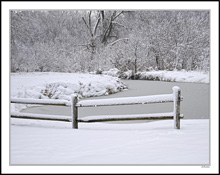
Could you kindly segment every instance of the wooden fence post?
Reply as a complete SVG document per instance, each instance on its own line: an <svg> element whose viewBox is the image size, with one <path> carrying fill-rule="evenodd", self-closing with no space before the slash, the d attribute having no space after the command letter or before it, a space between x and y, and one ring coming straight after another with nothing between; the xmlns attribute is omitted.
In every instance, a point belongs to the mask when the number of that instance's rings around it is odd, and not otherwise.
<svg viewBox="0 0 220 175"><path fill-rule="evenodd" d="M181 93L180 88L178 86L174 86L172 89L173 89L174 101L174 112L173 110L174 114L174 128L176 129L180 129L180 105L181 95L180 97Z"/></svg>
<svg viewBox="0 0 220 175"><path fill-rule="evenodd" d="M71 95L71 109L72 123L72 128L74 129L78 129L78 109L76 105L78 101L77 96L75 95Z"/></svg>

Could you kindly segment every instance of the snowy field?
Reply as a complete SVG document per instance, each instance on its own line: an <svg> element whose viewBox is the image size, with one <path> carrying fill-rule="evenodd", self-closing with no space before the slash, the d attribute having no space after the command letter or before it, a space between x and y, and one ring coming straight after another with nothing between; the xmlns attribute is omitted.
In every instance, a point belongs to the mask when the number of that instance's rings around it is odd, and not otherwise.
<svg viewBox="0 0 220 175"><path fill-rule="evenodd" d="M79 130L71 129L71 123L63 122L59 122L16 119L11 119L11 142L10 163L13 165L23 164L27 165L32 164L64 164L68 165L73 164L94 165L109 164L114 165L118 164L123 165L129 164L140 165L194 165L209 164L209 120L204 119L198 120L181 120L181 130L174 129L173 124L173 120L168 120L143 123L116 124L108 123L89 123L91 124L79 123Z"/></svg>
<svg viewBox="0 0 220 175"><path fill-rule="evenodd" d="M11 165L49 165L59 164L64 165L125 165L200 165L209 164L209 120L187 120L185 119L181 120L181 130L174 129L174 124L173 120L169 120L137 123L92 123L91 124L79 123L79 129L75 130L71 128L71 122L44 121L34 120L16 119L12 118L11 121L10 161ZM53 99L67 99L73 93L86 97L104 95L118 92L126 88L123 82L116 77L112 77L105 75L77 74L61 73L22 73L20 74L11 74L11 97L19 98L38 98L45 99L49 98L46 94L45 89L51 92ZM12 106L11 109L13 111L21 109Z"/></svg>

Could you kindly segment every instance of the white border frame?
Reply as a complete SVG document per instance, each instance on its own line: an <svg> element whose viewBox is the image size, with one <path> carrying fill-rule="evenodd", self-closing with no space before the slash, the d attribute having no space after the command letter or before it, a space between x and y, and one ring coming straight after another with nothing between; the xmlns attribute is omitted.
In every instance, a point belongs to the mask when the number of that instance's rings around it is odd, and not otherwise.
<svg viewBox="0 0 220 175"><path fill-rule="evenodd" d="M2 68L1 66L2 74L2 97L1 101L2 107L2 113L1 117L2 123L2 130L1 134L2 142L2 173L60 173L64 174L73 173L118 173L116 174L125 173L133 173L137 174L142 173L189 173L193 174L198 173L218 173L219 152L219 136L218 138L219 130L218 122L219 118L218 104L219 90L219 69L218 64L219 60L219 32L219 2L212 1L206 2L202 1L190 2L171 2L167 1L155 2L142 1L114 2L98 2L94 1L80 2L66 2L64 1L60 2L54 1L40 2L32 1L34 2L26 1L7 1L1 2L2 16L2 44L1 42L2 50ZM165 9L170 10L178 9L179 10L211 10L211 73L210 71L211 79L211 84L210 88L211 94L211 129L210 127L211 135L211 166L208 168L203 168L200 166L9 166L9 94L10 74L9 63L10 65L9 56L9 10L16 9L101 9L124 9L161 10Z"/></svg>

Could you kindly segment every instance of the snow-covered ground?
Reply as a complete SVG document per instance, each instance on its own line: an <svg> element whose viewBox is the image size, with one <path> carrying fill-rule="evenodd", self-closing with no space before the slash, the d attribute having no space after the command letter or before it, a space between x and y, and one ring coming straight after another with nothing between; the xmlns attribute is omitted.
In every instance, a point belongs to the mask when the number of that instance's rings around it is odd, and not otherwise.
<svg viewBox="0 0 220 175"><path fill-rule="evenodd" d="M70 94L77 94L79 98L107 95L121 91L127 88L121 79L116 77L129 78L131 75L131 71L126 72L122 73L117 69L111 69L111 70L103 72L103 75L98 75L78 73L51 73L53 72L39 73L36 72L32 73L11 73L11 97L16 98L24 98L47 99L49 98L54 99L70 100ZM137 73L139 79L148 80L174 81L181 82L190 82L209 83L209 74L198 72L174 71L151 71L147 72L141 72ZM26 107L26 105L19 105L11 104L11 111L18 111Z"/></svg>
<svg viewBox="0 0 220 175"><path fill-rule="evenodd" d="M95 165L106 164L122 165L122 164L169 165L194 165L209 164L209 120L204 119L198 120L181 120L181 130L174 129L174 125L173 120L168 120L143 123L129 123L125 124L101 123L79 123L79 129L71 129L71 123L65 122L16 119L11 119L11 156L10 163L14 165L17 164L68 164L91 164Z"/></svg>
<svg viewBox="0 0 220 175"><path fill-rule="evenodd" d="M201 83L209 83L209 73L205 73L196 71L184 71L186 70L178 71L153 71L155 70L143 72L137 72L132 78L132 71L122 72L115 68L116 69L110 69L109 71L105 71L101 72L105 75L108 75L125 79L131 79L148 80L157 80L161 81L178 82L182 82Z"/></svg>
<svg viewBox="0 0 220 175"><path fill-rule="evenodd" d="M46 99L50 98L51 99L70 100L70 94L76 94L80 98L107 95L121 91L127 88L125 84L118 78L105 75L97 75L74 73L54 73L50 72L44 73L38 73L11 73L11 97L16 98L27 98L42 99ZM26 106L24 105L17 105L11 104L11 111L18 111Z"/></svg>
<svg viewBox="0 0 220 175"><path fill-rule="evenodd" d="M79 130L71 128L71 122L64 122L52 121L19 119L11 118L10 143L10 163L13 165L22 164L43 165L48 164L52 165L57 164L83 164L98 165L102 164L121 165L138 165L142 164L147 165L196 165L209 164L209 120L204 119L200 120L191 120L181 119L180 130L174 129L174 121L170 120L136 123L79 123ZM117 92L126 88L121 80L116 77L112 77L104 75L78 74L56 73L23 73L19 74L11 74L11 97L19 98L41 98L45 99L51 93L51 98L58 99L67 99L73 93L86 97L104 95ZM11 111L16 110L12 106Z"/></svg>

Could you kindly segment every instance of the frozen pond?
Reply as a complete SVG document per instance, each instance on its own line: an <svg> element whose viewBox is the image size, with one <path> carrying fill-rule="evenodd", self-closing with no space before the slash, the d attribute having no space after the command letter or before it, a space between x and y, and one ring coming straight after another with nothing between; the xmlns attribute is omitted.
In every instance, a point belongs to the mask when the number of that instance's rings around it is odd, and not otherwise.
<svg viewBox="0 0 220 175"><path fill-rule="evenodd" d="M121 97L144 96L148 95L171 94L172 92L172 86L179 86L181 89L181 94L183 97L180 108L181 113L184 114L185 119L210 119L210 84L196 83L187 83L167 82L157 81L135 80L123 80L128 85L129 89L125 91L107 96L88 98L91 99L95 99L116 98ZM163 103L159 104L155 104L115 106L109 107L110 106L102 107L87 107L79 108L79 117L84 117L90 115L94 115L127 114L137 114L150 113L169 112L173 112L173 103ZM37 113L59 115L70 115L70 107L56 106L38 106L34 107L31 107L24 110L21 112L30 113Z"/></svg>

